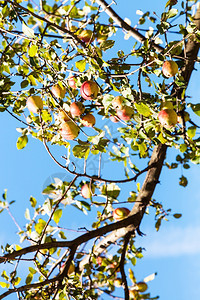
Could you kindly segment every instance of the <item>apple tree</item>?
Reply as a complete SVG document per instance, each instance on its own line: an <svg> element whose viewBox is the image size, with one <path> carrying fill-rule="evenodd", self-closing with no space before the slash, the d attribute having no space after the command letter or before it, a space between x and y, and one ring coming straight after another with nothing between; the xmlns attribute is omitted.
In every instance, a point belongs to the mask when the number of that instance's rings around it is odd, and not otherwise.
<svg viewBox="0 0 200 300"><path fill-rule="evenodd" d="M18 230L16 241L12 244L3 245L0 260L4 270L1 274L0 286L5 289L0 296L0 300L13 294L20 299L157 299L157 295L152 295L147 291L149 277L139 281L135 276L134 267L139 258L142 258L142 249L134 246L138 235L143 235L141 225L145 213L155 214L155 226L158 231L163 220L172 214L170 209L166 209L153 195L159 181L163 165L170 170L180 166L187 171L191 163L200 163L200 143L194 116L200 116L200 103L193 103L186 91L197 57L200 44L200 3L196 1L182 1L170 0L163 4L163 14L137 11L134 25L127 19L123 20L115 9L115 1L96 0L42 1L0 0L0 30L1 38L0 61L0 111L18 120L19 124L18 130L19 136L16 142L17 149L21 151L32 138L39 140L52 160L52 164L58 165L63 172L70 175L70 180L56 180L47 185L42 192L45 196L43 203L39 203L34 197L30 197L25 214L26 218L23 229ZM74 228L76 232L73 239L61 224L69 206L82 213L88 215L88 224L83 224L82 229ZM0 203L1 213L5 213L12 204L4 193ZM176 160L170 164L166 162L168 148L176 152ZM185 187L187 183L186 175L182 175L179 184ZM120 195L129 189L126 199ZM89 166L90 162L95 163L92 172ZM123 291L124 296L118 292L119 285ZM102 166L106 160L108 168ZM65 225L67 229L67 218L65 217ZM141 178L146 179L139 185ZM172 39L171 31L175 32ZM178 212L174 217L179 218Z"/></svg>

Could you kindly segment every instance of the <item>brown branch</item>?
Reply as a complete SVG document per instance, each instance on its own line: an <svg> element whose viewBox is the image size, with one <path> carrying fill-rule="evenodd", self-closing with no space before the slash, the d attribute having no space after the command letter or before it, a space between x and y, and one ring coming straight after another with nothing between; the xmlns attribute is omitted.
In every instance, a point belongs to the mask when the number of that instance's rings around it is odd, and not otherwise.
<svg viewBox="0 0 200 300"><path fill-rule="evenodd" d="M127 23L112 9L110 5L109 6L105 0L96 0L96 1L113 20L114 22L129 33L135 39L143 44L147 39L135 29L132 27ZM161 52L165 49L159 45L155 44L152 44L152 48L153 47L159 52Z"/></svg>

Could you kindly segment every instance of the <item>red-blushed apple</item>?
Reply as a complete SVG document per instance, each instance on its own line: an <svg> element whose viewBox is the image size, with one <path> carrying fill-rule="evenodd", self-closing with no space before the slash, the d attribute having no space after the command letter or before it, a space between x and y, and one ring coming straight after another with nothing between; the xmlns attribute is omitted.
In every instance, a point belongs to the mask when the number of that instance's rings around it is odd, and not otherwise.
<svg viewBox="0 0 200 300"><path fill-rule="evenodd" d="M81 123L86 127L93 127L95 125L96 121L95 117L91 114L89 113L87 114L81 118Z"/></svg>
<svg viewBox="0 0 200 300"><path fill-rule="evenodd" d="M69 120L70 121L63 122L61 123L61 127L60 132L62 137L67 140L73 140L78 136L79 132L79 127L73 122Z"/></svg>
<svg viewBox="0 0 200 300"><path fill-rule="evenodd" d="M77 89L75 78L75 76L71 75L67 78L68 85L73 89Z"/></svg>
<svg viewBox="0 0 200 300"><path fill-rule="evenodd" d="M66 91L66 87L64 86L62 87L58 84L56 84L52 86L52 90L51 90L53 95L55 95L53 96L59 99L63 99L65 97Z"/></svg>
<svg viewBox="0 0 200 300"><path fill-rule="evenodd" d="M26 104L28 109L29 109L30 112L36 113L40 112L38 111L43 109L43 102L41 97L39 96L31 96L29 97L28 98Z"/></svg>
<svg viewBox="0 0 200 300"><path fill-rule="evenodd" d="M148 288L147 284L145 282L141 281L142 282L138 282L136 285L136 290L140 292L145 292Z"/></svg>
<svg viewBox="0 0 200 300"><path fill-rule="evenodd" d="M172 60L167 60L169 61L166 61L163 63L162 70L164 76L168 78L175 76L178 72L178 66L176 62Z"/></svg>
<svg viewBox="0 0 200 300"><path fill-rule="evenodd" d="M125 98L122 96L117 96L112 100L112 104L113 108L118 109L122 109L122 108L124 105Z"/></svg>
<svg viewBox="0 0 200 300"><path fill-rule="evenodd" d="M113 214L113 219L116 221L122 220L123 219L129 215L130 211L128 208L122 207L121 208L117 208L114 210L112 216Z"/></svg>
<svg viewBox="0 0 200 300"><path fill-rule="evenodd" d="M84 113L85 109L85 107L83 103L81 102L73 102L70 106L70 110L72 117L76 117L79 116Z"/></svg>
<svg viewBox="0 0 200 300"><path fill-rule="evenodd" d="M81 86L80 91L82 98L84 98L86 100L92 100L96 99L99 92L99 87L96 82L95 82L91 80L87 81L85 81Z"/></svg>
<svg viewBox="0 0 200 300"><path fill-rule="evenodd" d="M185 112L178 112L177 115L177 122L180 124L184 123L183 122L183 118L185 122L189 121L190 120L190 116L188 112L184 111Z"/></svg>
<svg viewBox="0 0 200 300"><path fill-rule="evenodd" d="M174 127L177 123L177 116L176 112L172 109L164 109L160 111L158 115L158 118L162 126L167 127L165 128L170 128Z"/></svg>
<svg viewBox="0 0 200 300"><path fill-rule="evenodd" d="M79 33L78 35L79 39L83 41L83 42L87 44L93 42L95 37L94 36L93 31L85 29L86 30L81 31L80 35Z"/></svg>
<svg viewBox="0 0 200 300"><path fill-rule="evenodd" d="M134 113L134 111L130 106L126 106L126 105L120 109L117 109L117 115L121 120L125 121L129 121L132 117Z"/></svg>
<svg viewBox="0 0 200 300"><path fill-rule="evenodd" d="M92 197L92 193L93 195L95 191L95 187L92 183L92 185L89 183L85 183L81 188L81 194L83 198L87 199Z"/></svg>
<svg viewBox="0 0 200 300"><path fill-rule="evenodd" d="M119 122L119 121L118 117L112 115L109 117L112 122L115 123Z"/></svg>

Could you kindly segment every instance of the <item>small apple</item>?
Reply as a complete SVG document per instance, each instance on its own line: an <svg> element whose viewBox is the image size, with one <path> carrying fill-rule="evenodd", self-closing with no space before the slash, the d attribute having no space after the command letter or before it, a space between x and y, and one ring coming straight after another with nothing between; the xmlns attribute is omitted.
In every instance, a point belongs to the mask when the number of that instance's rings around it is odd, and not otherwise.
<svg viewBox="0 0 200 300"><path fill-rule="evenodd" d="M115 123L119 122L119 119L115 116L110 115L112 116L109 117L112 122Z"/></svg>
<svg viewBox="0 0 200 300"><path fill-rule="evenodd" d="M162 125L163 126L167 128L169 128L174 127L177 123L177 116L176 112L172 109L170 109L166 108L168 109L163 109L159 112L158 117L159 120Z"/></svg>
<svg viewBox="0 0 200 300"><path fill-rule="evenodd" d="M175 76L178 72L178 66L176 62L172 60L167 60L169 61L166 61L163 63L162 70L164 76L168 78Z"/></svg>
<svg viewBox="0 0 200 300"><path fill-rule="evenodd" d="M95 117L91 114L89 113L87 114L81 118L81 123L86 127L93 127L95 125L96 121Z"/></svg>
<svg viewBox="0 0 200 300"><path fill-rule="evenodd" d="M81 188L81 193L82 197L86 199L91 198L92 194L94 194L95 190L95 186L94 185L90 185L90 183L85 183Z"/></svg>
<svg viewBox="0 0 200 300"><path fill-rule="evenodd" d="M132 117L134 113L134 110L129 106L125 106L121 109L117 109L117 115L121 120L125 121L129 121Z"/></svg>
<svg viewBox="0 0 200 300"><path fill-rule="evenodd" d="M59 99L63 99L65 97L66 91L66 87L64 86L62 87L58 84L56 84L52 86L52 90L51 90L53 95L55 95L53 96Z"/></svg>
<svg viewBox="0 0 200 300"><path fill-rule="evenodd" d="M87 81L85 81L81 86L80 91L82 98L84 98L86 100L92 100L96 99L99 92L99 87L96 82L95 82L91 80Z"/></svg>
<svg viewBox="0 0 200 300"><path fill-rule="evenodd" d="M125 101L125 98L122 96L117 96L112 100L112 104L113 108L118 109L122 109L124 101Z"/></svg>
<svg viewBox="0 0 200 300"><path fill-rule="evenodd" d="M76 117L79 116L84 113L85 109L85 107L82 102L73 102L70 106L70 110L72 117Z"/></svg>
<svg viewBox="0 0 200 300"><path fill-rule="evenodd" d="M148 288L147 284L146 283L142 281L143 282L138 282L136 285L136 290L140 292L145 292Z"/></svg>
<svg viewBox="0 0 200 300"><path fill-rule="evenodd" d="M122 220L123 219L129 215L130 211L128 208L122 207L120 208L116 208L113 212L113 219L116 221Z"/></svg>
<svg viewBox="0 0 200 300"><path fill-rule="evenodd" d="M28 98L26 103L28 110L29 108L29 111L34 113L38 113L38 111L43 109L43 102L41 97L39 96L31 96L29 97Z"/></svg>
<svg viewBox="0 0 200 300"><path fill-rule="evenodd" d="M60 132L62 137L67 140L73 140L78 136L79 132L79 127L73 122L69 120L70 121L63 122L61 125L61 127Z"/></svg>
<svg viewBox="0 0 200 300"><path fill-rule="evenodd" d="M183 122L183 117L185 122L186 122L190 120L190 116L188 112L184 111L185 112L178 112L177 117L177 122L180 124L184 123Z"/></svg>
<svg viewBox="0 0 200 300"><path fill-rule="evenodd" d="M87 44L93 42L94 40L94 36L93 31L89 30L86 30L86 29L82 31L81 32L78 36L80 40L81 40L85 43Z"/></svg>
<svg viewBox="0 0 200 300"><path fill-rule="evenodd" d="M67 78L68 85L73 89L77 89L75 78L75 76L71 75Z"/></svg>

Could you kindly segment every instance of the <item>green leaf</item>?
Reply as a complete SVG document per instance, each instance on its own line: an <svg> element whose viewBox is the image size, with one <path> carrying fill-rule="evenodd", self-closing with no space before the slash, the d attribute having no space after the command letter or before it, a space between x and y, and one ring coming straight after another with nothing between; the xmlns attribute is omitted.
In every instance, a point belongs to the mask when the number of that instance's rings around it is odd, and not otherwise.
<svg viewBox="0 0 200 300"><path fill-rule="evenodd" d="M101 191L103 195L110 196L111 198L115 198L115 199L119 196L120 192L120 187L114 183L109 183L111 184L105 185L102 187L102 191Z"/></svg>
<svg viewBox="0 0 200 300"><path fill-rule="evenodd" d="M26 282L25 280L26 284L30 284L31 283L33 278L33 274L31 273L30 272L26 278Z"/></svg>
<svg viewBox="0 0 200 300"><path fill-rule="evenodd" d="M184 186L182 187L186 187L188 183L188 181L186 177L182 175L180 178L179 185Z"/></svg>
<svg viewBox="0 0 200 300"><path fill-rule="evenodd" d="M31 204L32 207L34 208L36 206L37 202L35 198L31 196L29 200Z"/></svg>
<svg viewBox="0 0 200 300"><path fill-rule="evenodd" d="M187 133L190 139L191 137L191 139L195 136L196 132L196 126L192 126L188 128Z"/></svg>
<svg viewBox="0 0 200 300"><path fill-rule="evenodd" d="M105 94L103 97L103 98L102 102L106 112L108 111L108 107L111 105L112 101L114 98L114 96L109 94Z"/></svg>
<svg viewBox="0 0 200 300"><path fill-rule="evenodd" d="M33 29L28 27L25 23L22 23L22 30L24 34L28 37L33 38L35 37L34 32L34 30Z"/></svg>
<svg viewBox="0 0 200 300"><path fill-rule="evenodd" d="M29 268L30 273L34 274L38 273L37 272L34 268L30 267Z"/></svg>
<svg viewBox="0 0 200 300"><path fill-rule="evenodd" d="M53 220L54 220L56 224L58 224L62 215L62 209L57 209L54 214L53 216Z"/></svg>
<svg viewBox="0 0 200 300"><path fill-rule="evenodd" d="M90 146L88 145L76 145L73 149L72 151L74 156L78 158L83 158L87 159L90 149Z"/></svg>
<svg viewBox="0 0 200 300"><path fill-rule="evenodd" d="M66 239L66 237L63 231L61 231L60 230L59 235L61 239Z"/></svg>
<svg viewBox="0 0 200 300"><path fill-rule="evenodd" d="M199 116L200 116L200 104L197 104L193 105L195 104L190 104L191 108L192 108L193 112Z"/></svg>
<svg viewBox="0 0 200 300"><path fill-rule="evenodd" d="M28 53L30 57L34 57L37 53L38 49L38 46L34 44L33 43L29 49Z"/></svg>
<svg viewBox="0 0 200 300"><path fill-rule="evenodd" d="M102 42L100 46L100 49L104 51L106 51L108 49L112 48L114 46L115 42L116 41L111 40L107 40L103 42Z"/></svg>
<svg viewBox="0 0 200 300"><path fill-rule="evenodd" d="M86 209L90 211L91 210L91 206L85 201L80 201L80 202Z"/></svg>
<svg viewBox="0 0 200 300"><path fill-rule="evenodd" d="M35 224L35 229L38 234L41 234L46 224L46 221L42 220L44 219L39 219L37 224Z"/></svg>
<svg viewBox="0 0 200 300"><path fill-rule="evenodd" d="M24 148L28 142L28 138L27 135L22 135L24 136L19 137L16 144L18 150L20 150Z"/></svg>
<svg viewBox="0 0 200 300"><path fill-rule="evenodd" d="M177 219L181 218L182 216L183 215L179 213L175 213L174 215L173 213L173 217Z"/></svg>
<svg viewBox="0 0 200 300"><path fill-rule="evenodd" d="M149 117L151 115L151 111L149 107L145 104L143 103L139 104L135 103L135 106L139 114L141 114L146 117Z"/></svg>
<svg viewBox="0 0 200 300"><path fill-rule="evenodd" d="M3 288L9 288L10 284L9 283L1 282L0 281L0 286Z"/></svg>
<svg viewBox="0 0 200 300"><path fill-rule="evenodd" d="M167 14L168 19L169 18L172 18L178 14L178 10L176 9L170 9Z"/></svg>
<svg viewBox="0 0 200 300"><path fill-rule="evenodd" d="M75 63L75 64L78 70L81 72L85 71L86 64L86 60L80 60Z"/></svg>

